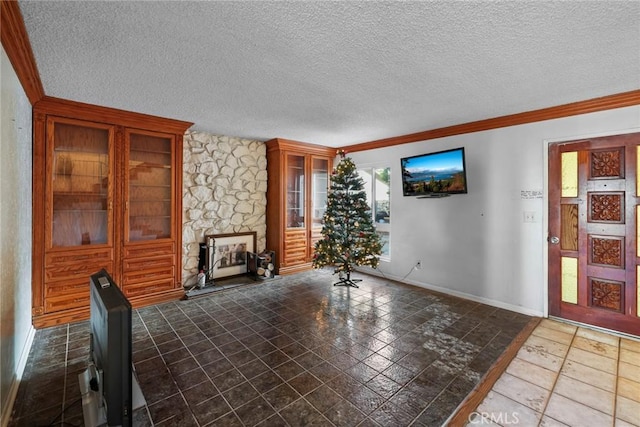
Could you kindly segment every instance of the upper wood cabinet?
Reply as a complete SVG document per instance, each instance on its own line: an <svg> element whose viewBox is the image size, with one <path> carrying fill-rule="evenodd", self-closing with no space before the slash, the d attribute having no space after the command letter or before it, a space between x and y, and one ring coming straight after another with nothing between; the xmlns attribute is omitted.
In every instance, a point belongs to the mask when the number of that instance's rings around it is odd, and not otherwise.
<svg viewBox="0 0 640 427"><path fill-rule="evenodd" d="M329 176L336 150L332 148L277 138L267 142L267 167L268 177L267 200L267 249L276 250L276 269L279 274L289 274L311 268L315 242L320 238L329 187Z"/></svg>
<svg viewBox="0 0 640 427"><path fill-rule="evenodd" d="M33 324L38 327L87 318L89 311L89 276L104 267L110 274L135 307L181 297L183 293L181 282L182 167L182 136L191 123L127 112L46 97L34 106L33 223Z"/></svg>

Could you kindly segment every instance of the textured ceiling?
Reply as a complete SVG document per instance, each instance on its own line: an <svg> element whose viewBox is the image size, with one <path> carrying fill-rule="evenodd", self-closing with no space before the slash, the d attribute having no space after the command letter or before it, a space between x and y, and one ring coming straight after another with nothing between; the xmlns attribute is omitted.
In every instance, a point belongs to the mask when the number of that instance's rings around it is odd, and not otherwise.
<svg viewBox="0 0 640 427"><path fill-rule="evenodd" d="M640 89L640 1L397 2L354 2L84 1L20 1L20 5L46 95L194 122L194 129L225 135L262 139L280 137L334 146L342 146Z"/></svg>

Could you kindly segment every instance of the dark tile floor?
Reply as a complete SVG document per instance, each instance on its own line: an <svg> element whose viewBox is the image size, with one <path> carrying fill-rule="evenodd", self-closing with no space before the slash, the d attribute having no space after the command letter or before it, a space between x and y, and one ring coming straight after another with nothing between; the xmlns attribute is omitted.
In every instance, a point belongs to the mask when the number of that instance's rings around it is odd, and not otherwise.
<svg viewBox="0 0 640 427"><path fill-rule="evenodd" d="M313 271L210 294L206 296L133 310L133 364L148 406L136 411L136 425L181 426L313 426L431 426L443 424L530 318L520 314L363 274L359 289L331 286L336 278L327 271ZM77 375L86 368L89 347L88 322L38 330L14 407L10 426L63 425L82 425L82 413Z"/></svg>

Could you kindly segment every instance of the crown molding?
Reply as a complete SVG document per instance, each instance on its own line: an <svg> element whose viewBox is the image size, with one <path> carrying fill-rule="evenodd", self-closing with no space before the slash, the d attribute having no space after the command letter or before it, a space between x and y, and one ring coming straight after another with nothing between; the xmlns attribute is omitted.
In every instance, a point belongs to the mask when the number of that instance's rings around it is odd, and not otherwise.
<svg viewBox="0 0 640 427"><path fill-rule="evenodd" d="M302 150L307 154L319 155L324 156L333 157L337 156L337 152L335 148L314 144L298 141L281 138L274 138L265 142L268 151L285 150L293 151Z"/></svg>
<svg viewBox="0 0 640 427"><path fill-rule="evenodd" d="M45 96L33 106L34 114L51 115L76 119L86 120L104 123L116 123L128 127L150 130L159 129L169 132L173 132L177 134L183 134L194 123L185 121L134 112L58 98Z"/></svg>
<svg viewBox="0 0 640 427"><path fill-rule="evenodd" d="M636 105L640 105L640 90L626 92L567 104L498 117L429 130L346 146L338 148L349 153L380 148L421 141L506 127L554 119Z"/></svg>
<svg viewBox="0 0 640 427"><path fill-rule="evenodd" d="M31 47L20 9L17 1L13 0L0 0L0 40L5 51L32 106L46 95L45 94Z"/></svg>

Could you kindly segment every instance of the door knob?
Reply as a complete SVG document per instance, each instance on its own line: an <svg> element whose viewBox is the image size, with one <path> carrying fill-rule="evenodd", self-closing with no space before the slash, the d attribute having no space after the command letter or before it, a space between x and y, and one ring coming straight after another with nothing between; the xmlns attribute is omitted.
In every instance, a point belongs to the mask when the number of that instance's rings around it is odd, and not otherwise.
<svg viewBox="0 0 640 427"><path fill-rule="evenodd" d="M558 245L560 241L559 237L555 236L551 236L549 240L551 244Z"/></svg>

